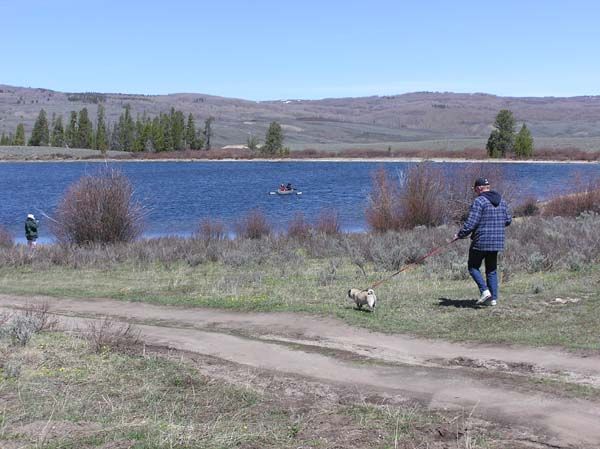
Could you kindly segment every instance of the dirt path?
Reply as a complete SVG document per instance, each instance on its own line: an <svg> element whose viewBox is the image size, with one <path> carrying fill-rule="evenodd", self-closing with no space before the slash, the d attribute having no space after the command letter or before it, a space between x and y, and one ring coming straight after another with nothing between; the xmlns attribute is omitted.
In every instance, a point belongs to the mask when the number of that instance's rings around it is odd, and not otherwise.
<svg viewBox="0 0 600 449"><path fill-rule="evenodd" d="M576 383L600 386L600 354L580 356L558 350L461 344L425 340L398 335L387 335L354 328L334 320L289 313L251 314L211 310L165 307L101 299L85 300L42 298L23 298L0 295L0 307L11 308L44 301L49 303L53 312L64 315L63 324L71 326L81 325L82 317L110 316L115 319L137 323L146 342L212 356L225 360L262 369L310 377L325 382L344 383L420 400L433 408L464 408L488 419L521 426L525 425L553 446L589 448L600 447L600 403L552 396L524 388L527 382L512 383L512 375L522 378L559 375Z"/></svg>

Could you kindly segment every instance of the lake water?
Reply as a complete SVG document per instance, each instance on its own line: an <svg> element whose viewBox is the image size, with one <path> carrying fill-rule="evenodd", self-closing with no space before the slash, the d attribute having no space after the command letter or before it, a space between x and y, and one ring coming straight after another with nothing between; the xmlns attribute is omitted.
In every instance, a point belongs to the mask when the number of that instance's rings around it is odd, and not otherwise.
<svg viewBox="0 0 600 449"><path fill-rule="evenodd" d="M403 172L412 163L400 162L235 162L142 162L110 163L123 171L133 184L136 197L149 211L146 223L146 236L171 235L190 235L201 219L207 217L220 219L229 224L252 209L260 208L277 227L283 228L296 212L303 212L310 221L326 208L338 210L344 231L358 231L366 229L364 213L371 187L371 174L382 165L393 174ZM68 186L84 174L94 173L105 163L97 162L51 163L0 163L0 222L16 235L19 241L23 241L23 223L27 213L33 212L41 221L41 242L50 238L42 211L51 216L56 205ZM568 191L575 177L600 176L600 164L557 164L509 163L489 166L500 167L506 179L519 186L520 191L544 199L555 193ZM304 193L298 196L268 195L281 183L291 182ZM463 163L439 163L440 167L451 172L464 167Z"/></svg>

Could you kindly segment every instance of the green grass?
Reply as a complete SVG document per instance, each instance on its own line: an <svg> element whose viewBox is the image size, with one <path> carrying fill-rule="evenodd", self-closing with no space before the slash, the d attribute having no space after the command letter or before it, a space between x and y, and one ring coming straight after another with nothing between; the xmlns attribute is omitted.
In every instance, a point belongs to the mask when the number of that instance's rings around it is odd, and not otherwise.
<svg viewBox="0 0 600 449"><path fill-rule="evenodd" d="M572 349L600 350L600 296L598 292L598 266L588 266L579 271L560 271L512 275L509 281L502 284L500 305L494 308L461 307L471 304L478 294L471 280L451 280L440 278L422 268L404 273L381 285L377 290L379 300L378 309L373 313L361 313L353 309L345 295L349 287L365 287L386 274L379 273L365 280L349 262L340 261L333 273L326 259L308 259L303 267L283 268L269 264L234 267L217 263L206 263L192 267L182 262L141 266L134 264L117 264L108 269L54 267L37 270L26 268L0 268L0 292L21 295L41 295L94 298L101 297L168 305L210 307L247 311L279 311L302 312L337 317L353 325L391 333L406 333L427 337L458 341L518 344L537 346L559 346ZM556 305L550 302L558 297L575 297L581 299L577 304Z"/></svg>

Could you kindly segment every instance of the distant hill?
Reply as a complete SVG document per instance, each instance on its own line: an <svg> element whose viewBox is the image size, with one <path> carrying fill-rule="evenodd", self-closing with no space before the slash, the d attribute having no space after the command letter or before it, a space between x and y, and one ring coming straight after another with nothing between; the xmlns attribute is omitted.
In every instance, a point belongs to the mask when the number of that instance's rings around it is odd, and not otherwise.
<svg viewBox="0 0 600 449"><path fill-rule="evenodd" d="M600 96L562 97L502 97L479 93L470 94L422 92L388 96L310 100L252 101L199 94L184 93L165 95L145 95L102 93L67 93L38 88L28 88L0 85L0 132L13 132L19 122L24 122L28 136L41 107L52 117L53 113L63 115L63 123L67 122L69 111L87 107L94 121L98 102L105 104L108 122L116 121L125 104L130 104L134 115L144 113L151 116L168 111L173 107L194 115L198 125L209 116L215 117L213 142L217 145L245 143L250 134L262 139L270 122L277 121L282 124L288 145L299 148L370 144L385 142L404 142L446 139L477 139L478 144L488 136L496 114L500 109L507 108L513 111L518 123L525 121L535 137L556 138L600 138Z"/></svg>

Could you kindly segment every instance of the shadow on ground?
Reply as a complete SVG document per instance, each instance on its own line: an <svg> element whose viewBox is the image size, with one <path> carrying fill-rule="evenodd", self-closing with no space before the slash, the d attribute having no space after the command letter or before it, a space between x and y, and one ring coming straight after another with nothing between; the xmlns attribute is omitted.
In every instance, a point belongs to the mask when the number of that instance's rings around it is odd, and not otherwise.
<svg viewBox="0 0 600 449"><path fill-rule="evenodd" d="M478 305L476 299L455 299L440 297L438 306L454 307L459 308L471 308L478 309L482 307L479 303Z"/></svg>

